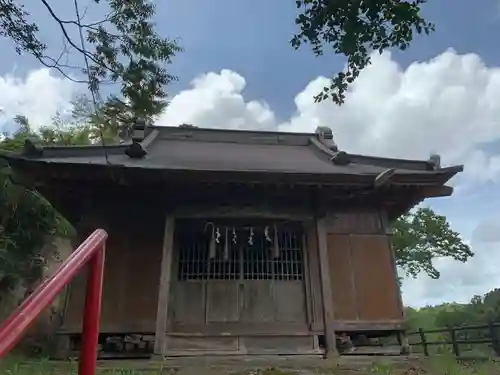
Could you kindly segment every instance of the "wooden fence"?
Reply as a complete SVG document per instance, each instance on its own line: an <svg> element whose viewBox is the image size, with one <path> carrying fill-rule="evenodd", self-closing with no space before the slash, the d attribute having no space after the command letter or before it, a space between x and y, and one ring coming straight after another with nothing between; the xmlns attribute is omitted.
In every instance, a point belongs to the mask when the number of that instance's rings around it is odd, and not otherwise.
<svg viewBox="0 0 500 375"><path fill-rule="evenodd" d="M489 324L457 327L451 327L442 329L428 330L420 329L417 331L409 333L409 340L413 352L420 352L426 356L437 354L453 353L456 357L461 358L481 359L485 358L500 357L500 322L490 322Z"/></svg>

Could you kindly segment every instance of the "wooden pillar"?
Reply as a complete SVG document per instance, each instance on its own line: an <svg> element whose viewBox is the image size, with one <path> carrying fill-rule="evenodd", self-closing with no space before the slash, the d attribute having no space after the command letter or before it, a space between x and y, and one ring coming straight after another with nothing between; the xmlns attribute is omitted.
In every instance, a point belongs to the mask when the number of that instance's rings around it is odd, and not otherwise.
<svg viewBox="0 0 500 375"><path fill-rule="evenodd" d="M325 332L325 343L326 349L325 353L327 357L329 356L338 355L336 347L336 338L334 328L334 308L329 265L327 237L325 218L321 217L316 219L316 227L320 269L322 295Z"/></svg>
<svg viewBox="0 0 500 375"><path fill-rule="evenodd" d="M165 356L166 354L164 342L166 333L168 313L168 305L169 301L172 267L174 234L175 226L175 217L167 214L165 226L162 255L158 301L156 326L155 333L155 339L154 354Z"/></svg>
<svg viewBox="0 0 500 375"><path fill-rule="evenodd" d="M390 251L391 267L392 265L394 276L394 280L397 285L396 291L397 295L396 296L403 320L405 319L405 311L403 302L402 298L401 287L397 271L397 267L395 254L394 249L392 245L392 233L388 219L386 211L382 210L380 213L380 217L383 230L386 236L388 243L388 247ZM407 331L399 331L398 334L398 341L401 346L401 354L410 354L411 350L406 332Z"/></svg>

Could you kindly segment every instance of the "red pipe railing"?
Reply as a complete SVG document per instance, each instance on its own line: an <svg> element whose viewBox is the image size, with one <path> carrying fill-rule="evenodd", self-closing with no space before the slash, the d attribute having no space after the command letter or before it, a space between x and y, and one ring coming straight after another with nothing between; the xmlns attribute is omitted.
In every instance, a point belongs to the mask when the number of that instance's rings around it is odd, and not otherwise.
<svg viewBox="0 0 500 375"><path fill-rule="evenodd" d="M51 304L55 298L73 279L85 266L89 265L89 272L87 278L87 287L82 329L82 345L78 375L95 375L97 356L103 278L105 255L105 246L107 234L104 230L98 229L91 234L63 263L52 276L42 283L0 326L0 360L17 344L43 310Z"/></svg>

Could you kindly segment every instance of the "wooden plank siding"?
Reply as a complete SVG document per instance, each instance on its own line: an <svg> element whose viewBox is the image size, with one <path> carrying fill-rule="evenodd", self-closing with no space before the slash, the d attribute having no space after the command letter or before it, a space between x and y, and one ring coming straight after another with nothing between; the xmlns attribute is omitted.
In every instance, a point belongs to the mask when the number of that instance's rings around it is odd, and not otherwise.
<svg viewBox="0 0 500 375"><path fill-rule="evenodd" d="M390 320L402 318L402 312L399 305L397 297L397 285L394 279L394 272L390 257L390 249L385 235L351 235L351 249L353 269L355 279L358 315L360 320L380 321L381 320Z"/></svg>
<svg viewBox="0 0 500 375"><path fill-rule="evenodd" d="M349 235L336 235L328 234L329 263L331 280L331 287L333 295L333 301L335 308L334 316L336 320L355 320L359 319L357 305L357 301L355 280L355 276L352 265L352 258Z"/></svg>
<svg viewBox="0 0 500 375"><path fill-rule="evenodd" d="M142 221L137 219L140 215L129 215L133 208L128 205L128 209L116 207L107 211L107 215L91 214L91 206L78 225L79 238L82 240L97 227L107 230L109 235L107 243L104 276L100 332L104 333L155 332L162 251L164 215L156 220L156 215L152 212L148 212L152 220ZM81 333L81 325L86 283L85 270L70 285L61 332L74 333Z"/></svg>
<svg viewBox="0 0 500 375"><path fill-rule="evenodd" d="M385 232L384 225L378 212L374 211L361 212L337 213L329 217L328 234L328 247L331 287L333 295L334 314L336 322L349 322L352 330L356 327L356 322L360 322L364 328L369 327L369 322L374 322L374 329L378 323L387 323L386 328L403 320L403 313L400 302L399 288L395 279L395 268L392 258L390 240Z"/></svg>
<svg viewBox="0 0 500 375"><path fill-rule="evenodd" d="M325 326L329 327L328 331L390 329L403 321L388 238L378 212L372 211L329 214L321 220L322 225L307 215L301 216L305 235L303 239L305 264L304 281L253 281L242 286L223 280L215 280L209 283L188 282L181 286L177 282L176 267L172 268L168 313L160 311L166 308L165 300L158 306L161 275L162 251L165 228L165 208L130 203L119 208L111 203L99 210L87 207L78 229L83 237L98 226L109 231L105 272L101 333L157 332L158 344L155 349L156 354L176 355L209 352L240 354L251 353L319 353L318 335L326 335ZM62 333L80 333L84 298L85 278L83 274L72 283ZM329 292L331 311L325 308L323 290ZM175 263L177 250L172 258L164 263L164 268ZM330 334L328 342L332 353L335 336ZM271 286L268 300L276 302L267 303L265 286ZM329 274L325 281L330 284L325 289L321 274ZM334 317L325 325L325 314ZM166 320L158 315L169 315L165 327L161 327ZM327 248L320 255L320 245ZM324 233L323 239L319 242L320 233ZM262 298L258 301L253 301L257 295Z"/></svg>

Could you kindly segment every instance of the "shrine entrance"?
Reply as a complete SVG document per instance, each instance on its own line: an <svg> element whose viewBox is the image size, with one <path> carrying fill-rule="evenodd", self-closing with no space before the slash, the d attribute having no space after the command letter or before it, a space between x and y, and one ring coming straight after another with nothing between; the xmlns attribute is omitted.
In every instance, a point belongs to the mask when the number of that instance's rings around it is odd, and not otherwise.
<svg viewBox="0 0 500 375"><path fill-rule="evenodd" d="M171 350L209 350L259 352L277 349L275 340L263 340L263 336L275 337L308 335L308 329L305 286L304 247L305 238L301 223L287 222L224 220L179 220L176 225L174 262L169 313L168 332L173 336L167 339ZM306 346L312 350L311 341L308 337ZM296 348L284 348L285 352L294 352ZM294 347L302 341L295 339Z"/></svg>

